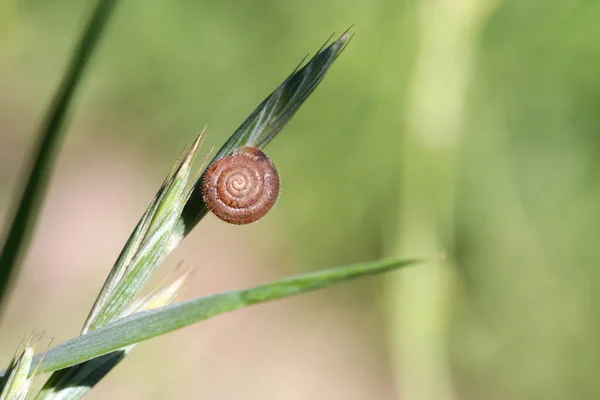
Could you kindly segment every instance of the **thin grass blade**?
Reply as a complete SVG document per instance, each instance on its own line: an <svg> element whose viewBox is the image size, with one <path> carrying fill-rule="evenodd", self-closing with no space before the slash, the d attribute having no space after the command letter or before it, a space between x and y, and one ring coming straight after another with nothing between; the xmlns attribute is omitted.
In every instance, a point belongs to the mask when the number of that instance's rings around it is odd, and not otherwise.
<svg viewBox="0 0 600 400"><path fill-rule="evenodd" d="M0 380L0 400L25 400L31 388L32 380L29 376L30 371L32 367L33 351L33 347L27 345L19 354L13 358L7 370L7 372L4 378Z"/></svg>
<svg viewBox="0 0 600 400"><path fill-rule="evenodd" d="M99 0L84 33L81 38L77 47L73 53L69 66L55 95L39 134L37 146L28 166L28 174L25 187L19 198L15 203L15 212L8 215L12 219L7 229L3 247L0 256L0 314L1 314L8 289L21 260L27 249L45 193L50 174L54 166L55 156L62 142L62 134L69 108L80 80L116 4L117 0Z"/></svg>
<svg viewBox="0 0 600 400"><path fill-rule="evenodd" d="M423 262L417 258L409 260L387 260L363 263L293 277L248 289L222 293L137 313L117 320L103 327L68 341L49 350L40 365L39 372L49 372L75 365L114 351L224 313L255 304L279 299L312 291L353 279L382 273Z"/></svg>
<svg viewBox="0 0 600 400"><path fill-rule="evenodd" d="M347 31L341 37L319 52L304 66L296 70L273 92L259 105L232 135L216 154L211 163L221 158L231 155L235 149L244 146L251 146L263 149L291 119L298 109L316 88L352 37ZM176 234L182 238L190 232L208 211L203 199L201 190L202 176L196 183L190 198L183 211L181 220Z"/></svg>
<svg viewBox="0 0 600 400"><path fill-rule="evenodd" d="M179 220L184 205L189 195L187 183L192 167L192 163L198 151L202 137L201 133L186 154L178 162L161 187L132 234L107 279L83 328L84 333L102 326L118 318L124 310L130 306L154 270L160 265L176 244L171 241L173 230Z"/></svg>
<svg viewBox="0 0 600 400"><path fill-rule="evenodd" d="M138 225L107 280L83 329L83 333L101 326L117 318L120 310L130 303L123 303L124 299L130 301L141 288L156 265L168 255L200 220L207 210L203 200L200 188L202 181L202 176L185 197L186 201L177 217L176 224L160 230L163 234L171 230L167 245L166 234L160 237L160 245L154 245L139 251L137 247L142 248L141 238L146 237L152 215L160 212L159 207L168 203L158 196ZM290 75L245 121L218 152L213 161L230 154L239 146L247 145L263 147L276 135L291 118L295 112L321 81L328 70L350 39L349 33L345 33L337 40L313 57L307 64ZM146 258L149 251L155 251L158 256L147 261L143 259L132 259L136 254ZM183 197L182 193L173 196L173 200L178 206ZM137 262L141 262L141 267L131 267ZM160 193L167 190L163 187Z"/></svg>
<svg viewBox="0 0 600 400"><path fill-rule="evenodd" d="M84 396L102 379L129 354L136 345L131 345L124 348L73 366L63 369L54 372L36 397L35 400L77 400ZM142 310L147 310L174 303L182 291L188 274L186 273L174 282L167 286L136 302L130 309L128 315Z"/></svg>

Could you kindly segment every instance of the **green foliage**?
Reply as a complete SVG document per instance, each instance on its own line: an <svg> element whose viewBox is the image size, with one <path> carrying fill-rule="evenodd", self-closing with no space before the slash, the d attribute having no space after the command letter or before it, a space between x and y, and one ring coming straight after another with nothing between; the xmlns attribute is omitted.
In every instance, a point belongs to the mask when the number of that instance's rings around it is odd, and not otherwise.
<svg viewBox="0 0 600 400"><path fill-rule="evenodd" d="M33 347L26 345L24 349L18 351L19 354L12 359L3 378L0 381L0 400L24 400L27 398L32 382L32 378L29 377L32 365Z"/></svg>
<svg viewBox="0 0 600 400"><path fill-rule="evenodd" d="M523 0L378 1L368 2L259 0L255 2L121 2L92 71L77 98L77 138L65 156L66 165L78 157L80 143L99 144L98 157L105 159L106 146L132 148L133 161L123 160L126 166L172 162L173 155L205 124L212 126L205 145L220 147L254 107L296 66L300 57L336 29L354 23L359 31L330 75L285 129L285 133L267 146L283 179L282 196L268 220L255 228L270 237L268 243L256 238L254 229L216 228L259 247L281 251L260 259L269 274L320 266L379 258L397 243L412 254L426 254L430 250L415 246L431 228L442 233L435 247L448 250L458 280L442 289L453 293L446 315L433 326L447 350L420 343L425 352L447 355L456 399L591 399L600 397L600 386L597 382L600 290L599 248L595 231L600 224L598 172L600 81L597 76L600 63L600 2ZM0 7L0 70L2 139L12 156L2 155L1 181L5 199L17 153L21 149L32 119L47 100L48 82L54 82L74 33L82 26L81 14L91 3L71 0L57 2L5 0ZM321 397L374 384L391 391L393 347L383 338L405 339L391 331L390 306L380 312L382 286L357 285L360 295L344 308L350 314L386 316L370 333L351 331L346 339L359 341L377 368L366 369L363 380L346 379L358 368L347 363L331 377L321 378ZM407 280L402 288L394 286L405 317L421 323L424 309L443 293L416 283L410 278L431 272L428 267L405 270L384 282ZM449 22L456 28L455 14L484 3L497 3L498 9L480 26L467 31L470 53L460 38L446 34L439 46L425 48L432 34ZM427 143L433 151L425 153L404 145L414 134L415 110L426 128L441 126ZM445 120L453 115L460 117L459 140L447 148ZM226 393L221 381L207 374L197 396ZM277 390L279 399L303 384L306 359L301 360L284 394ZM51 302L35 303L56 326L64 326L76 305L68 305L69 312L51 319ZM450 70L449 62L468 67L465 81L430 74ZM243 374L255 384L265 369L240 367L230 375ZM185 378L194 371L164 373L156 383ZM78 269L109 268L88 257ZM1 348L9 345L11 328L4 320ZM11 302L17 312L28 311L29 302ZM208 224L202 223L195 239L203 242ZM19 299L40 298L39 294L21 290ZM439 57L417 68L417 57ZM317 334L318 325L303 326L299 331ZM431 99L423 107L413 107L414 99ZM438 4L446 9L435 18L429 17ZM409 333L423 340L423 329L412 328ZM412 364L409 371L424 374L421 364ZM335 341L326 331L318 337L322 342ZM287 324L272 335L287 335ZM415 302L404 301L409 291L415 295ZM31 263L36 272L49 266ZM135 360L126 361L136 375ZM80 155L87 158L92 150L84 148ZM150 340L148 353L159 346ZM274 396L267 387L263 397ZM410 389L404 381L395 386ZM56 202L66 200L57 192ZM458 88L466 90L456 99Z"/></svg>
<svg viewBox="0 0 600 400"><path fill-rule="evenodd" d="M198 137L185 156L181 158L163 184L135 229L110 273L83 328L83 333L105 325L118 318L123 311L134 301L154 270L158 267L170 252L179 243L171 240L173 231L179 219L183 208L189 197L189 191L187 187L187 181L191 171L191 165L199 147L201 137Z"/></svg>
<svg viewBox="0 0 600 400"><path fill-rule="evenodd" d="M81 38L54 98L53 102L41 127L35 152L31 158L25 185L10 224L0 255L0 313L2 310L3 304L13 272L17 268L27 248L46 190L48 180L54 165L55 155L60 147L68 111L78 85L105 26L117 2L116 0L102 0L98 2L86 29Z"/></svg>
<svg viewBox="0 0 600 400"><path fill-rule="evenodd" d="M102 328L95 330L50 349L41 362L39 372L49 372L68 367L148 339L239 308L308 292L353 279L382 273L421 262L421 260L388 260L352 265L289 278L248 289L223 293L182 302L148 311L135 313L115 321ZM40 360L39 356L33 360Z"/></svg>
<svg viewBox="0 0 600 400"><path fill-rule="evenodd" d="M139 222L112 269L83 327L82 335L53 348L44 354L34 357L32 348L28 347L9 366L3 375L1 399L26 398L30 387L32 376L39 372L54 372L38 395L36 399L77 399L82 397L126 356L135 344L223 313L255 304L309 292L352 279L381 273L418 263L419 260L392 260L358 264L285 279L249 289L223 293L173 304L182 288L185 277L145 298L140 298L140 293L153 272L207 212L200 190L202 177L193 185L188 185L192 163L201 143L201 135L177 162ZM116 2L112 1L99 1L56 97L56 101L48 114L48 122L42 130L39 148L32 161L32 171L0 259L0 298L21 253L25 251L28 237L33 227L56 150L60 143L62 129L69 105L87 62ZM320 50L305 65L301 65L257 107L216 154L213 161L229 155L237 148L248 145L263 148L284 127L321 81L350 39L350 33L345 33L337 40Z"/></svg>
<svg viewBox="0 0 600 400"><path fill-rule="evenodd" d="M81 398L88 392L130 352L136 346L132 344L110 353L94 358L71 367L55 371L50 377L36 397L36 400L60 399L65 400L73 400ZM167 287L137 301L122 314L126 316L133 313L158 307L175 302L184 285L186 276L184 275Z"/></svg>
<svg viewBox="0 0 600 400"><path fill-rule="evenodd" d="M351 38L350 34L346 32L337 40L325 48L320 50L306 65L300 66L272 93L258 106L232 135L213 158L213 162L221 158L231 155L235 149L245 146L264 148L289 121L295 113L322 80L332 64L343 50ZM208 211L203 199L201 190L202 176L196 183L192 192L190 200L186 205L182 214L180 231L184 235L190 232Z"/></svg>

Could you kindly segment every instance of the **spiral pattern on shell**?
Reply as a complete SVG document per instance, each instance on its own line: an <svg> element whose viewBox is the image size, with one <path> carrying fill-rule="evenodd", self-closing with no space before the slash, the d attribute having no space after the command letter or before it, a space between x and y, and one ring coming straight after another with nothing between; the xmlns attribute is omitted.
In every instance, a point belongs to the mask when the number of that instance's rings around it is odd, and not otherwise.
<svg viewBox="0 0 600 400"><path fill-rule="evenodd" d="M226 222L239 225L252 223L263 217L272 207L276 201L279 191L279 178L276 168L265 153L254 147L243 147L234 151L233 155L218 160L211 165L205 173L202 187L205 204L217 217Z"/></svg>

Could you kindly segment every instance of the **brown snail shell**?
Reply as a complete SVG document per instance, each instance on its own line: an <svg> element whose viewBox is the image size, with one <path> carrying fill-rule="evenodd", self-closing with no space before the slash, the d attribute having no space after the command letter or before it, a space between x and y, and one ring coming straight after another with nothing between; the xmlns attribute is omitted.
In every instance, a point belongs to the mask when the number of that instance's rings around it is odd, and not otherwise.
<svg viewBox="0 0 600 400"><path fill-rule="evenodd" d="M226 222L239 225L252 223L263 217L272 207L275 203L279 192L279 178L276 168L265 153L254 147L242 147L234 151L233 155L218 160L211 165L205 173L202 188L204 201L207 206L217 217Z"/></svg>

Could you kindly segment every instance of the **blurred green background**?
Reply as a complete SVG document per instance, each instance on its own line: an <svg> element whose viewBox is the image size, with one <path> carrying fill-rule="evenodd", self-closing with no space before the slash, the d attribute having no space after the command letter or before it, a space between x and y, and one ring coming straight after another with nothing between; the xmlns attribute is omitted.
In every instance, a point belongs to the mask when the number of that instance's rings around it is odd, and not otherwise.
<svg viewBox="0 0 600 400"><path fill-rule="evenodd" d="M209 214L165 264L162 275L169 277L180 260L196 269L185 295L191 297L252 285L296 272L394 255L420 256L446 251L448 261L229 314L142 344L92 392L88 398L351 399L593 399L600 397L600 328L598 278L600 202L596 152L600 151L600 3L592 1L482 0L275 1L232 2L175 0L138 2L124 1L119 5L77 95L70 126L35 237L0 329L0 359L5 365L29 326L44 331L58 343L77 334L115 258L182 147L208 123L210 130L204 150L221 145L250 112L291 72L306 53L315 52L329 35L354 24L355 37L319 87L288 126L267 149L281 174L282 190L278 204L264 221L245 227L228 226ZM4 0L0 6L0 213L6 218L12 196L19 188L19 170L31 149L39 124L92 5L77 0L33 1Z"/></svg>

